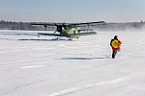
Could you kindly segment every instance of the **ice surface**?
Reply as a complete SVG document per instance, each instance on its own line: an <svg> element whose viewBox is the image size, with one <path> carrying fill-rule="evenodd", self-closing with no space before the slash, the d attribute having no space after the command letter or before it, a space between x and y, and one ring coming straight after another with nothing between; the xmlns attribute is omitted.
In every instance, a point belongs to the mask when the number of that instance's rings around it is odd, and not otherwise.
<svg viewBox="0 0 145 96"><path fill-rule="evenodd" d="M136 31L132 32L131 31L119 32L97 32L98 34L96 35L80 37L80 39L71 41L66 39L55 40L54 37L37 37L38 32L28 31L11 31L5 30L0 32L0 96L145 96L145 36L145 32ZM123 44L120 52L118 52L116 58L112 60L111 55L112 51L109 45L110 41L114 35L118 35Z"/></svg>

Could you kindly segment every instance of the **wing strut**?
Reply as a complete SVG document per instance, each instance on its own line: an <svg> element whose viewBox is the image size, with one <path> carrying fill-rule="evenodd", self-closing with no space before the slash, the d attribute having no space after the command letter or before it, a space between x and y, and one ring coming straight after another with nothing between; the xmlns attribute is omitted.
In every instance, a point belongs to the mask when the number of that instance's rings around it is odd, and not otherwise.
<svg viewBox="0 0 145 96"><path fill-rule="evenodd" d="M47 25L44 25L45 29L46 32L47 30Z"/></svg>

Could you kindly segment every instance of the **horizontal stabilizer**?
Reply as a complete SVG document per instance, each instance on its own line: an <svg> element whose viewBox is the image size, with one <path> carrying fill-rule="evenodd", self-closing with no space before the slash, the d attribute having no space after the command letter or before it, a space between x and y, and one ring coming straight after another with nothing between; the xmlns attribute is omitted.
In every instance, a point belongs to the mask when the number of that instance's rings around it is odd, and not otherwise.
<svg viewBox="0 0 145 96"><path fill-rule="evenodd" d="M80 35L96 35L98 33L94 32L84 32L80 33Z"/></svg>

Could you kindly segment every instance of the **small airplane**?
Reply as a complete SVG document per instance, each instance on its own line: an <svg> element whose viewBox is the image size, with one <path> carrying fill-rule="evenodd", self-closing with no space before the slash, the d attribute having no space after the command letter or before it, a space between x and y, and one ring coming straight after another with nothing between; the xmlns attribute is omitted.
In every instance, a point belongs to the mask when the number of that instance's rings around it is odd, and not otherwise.
<svg viewBox="0 0 145 96"><path fill-rule="evenodd" d="M85 35L93 35L97 33L95 32L89 28L90 26L94 26L100 24L105 24L105 22L103 21L97 21L99 22L94 22L80 23L31 23L32 26L35 25L33 26L37 25L41 25L45 27L45 32L48 25L49 26L53 26L51 27L55 26L56 27L56 31L53 33L38 33L38 36L43 35L50 36L65 37L70 38L70 39L74 38L78 39L80 36ZM82 27L89 27L86 29L88 30L82 30ZM56 34L57 31L59 34Z"/></svg>

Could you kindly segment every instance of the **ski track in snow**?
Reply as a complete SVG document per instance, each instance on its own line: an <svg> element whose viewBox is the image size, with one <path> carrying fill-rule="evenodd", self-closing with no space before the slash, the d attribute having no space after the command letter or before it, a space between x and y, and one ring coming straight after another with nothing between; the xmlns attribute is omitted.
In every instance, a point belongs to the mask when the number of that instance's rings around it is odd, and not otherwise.
<svg viewBox="0 0 145 96"><path fill-rule="evenodd" d="M129 74L126 74L126 76L112 80L108 81L104 81L93 84L87 84L83 86L79 86L66 89L56 92L53 93L48 95L43 95L46 96L66 96L77 92L85 90L89 88L90 90L90 88L99 87L104 85L108 85L120 83L128 81L132 79L133 78L135 78L133 77L137 75L135 74L140 75L140 71L141 73L145 71L145 69L142 70L136 71L135 71Z"/></svg>
<svg viewBox="0 0 145 96"><path fill-rule="evenodd" d="M113 84L117 83L122 82L128 79L128 77L123 77L121 78L116 79L109 81L104 81L94 84L86 84L88 85L74 87L67 89L61 91L55 92L49 95L44 95L47 96L63 96L67 95L80 91L88 88L97 87L103 85Z"/></svg>
<svg viewBox="0 0 145 96"><path fill-rule="evenodd" d="M45 67L45 65L38 65L36 66L27 66L19 67L23 69L24 69L37 68L41 67Z"/></svg>

